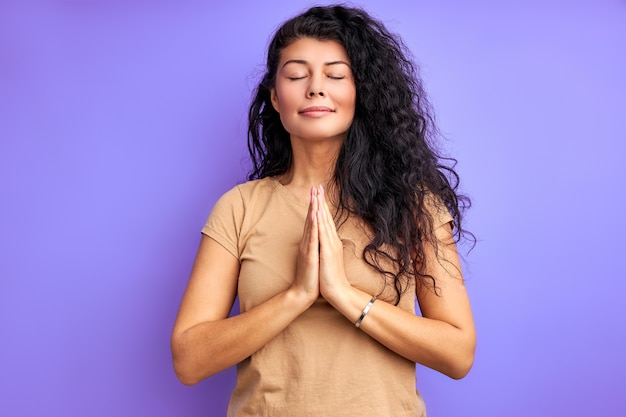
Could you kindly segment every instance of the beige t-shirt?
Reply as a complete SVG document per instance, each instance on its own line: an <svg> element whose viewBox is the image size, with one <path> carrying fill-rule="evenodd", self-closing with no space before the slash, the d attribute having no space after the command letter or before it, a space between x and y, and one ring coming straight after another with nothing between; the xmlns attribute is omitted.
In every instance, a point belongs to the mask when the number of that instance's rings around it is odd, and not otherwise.
<svg viewBox="0 0 626 417"><path fill-rule="evenodd" d="M229 405L228 417L284 416L289 417L309 416L360 417L416 417L425 415L424 403L415 388L415 364L391 351L357 328L320 297L312 306L267 344L237 366L237 383ZM218 200L202 232L217 241L240 261L238 292L241 313L246 311L287 289L294 279L298 246L302 236L308 207L272 177L237 185ZM346 274L352 285L370 294L379 294L384 287L383 277L361 259L362 249L368 241L367 231L352 217L337 231L344 244L344 258ZM398 307L414 313L415 289L412 283L411 288L403 294ZM395 295L392 285L388 284L377 302L393 302ZM452 220L447 212L435 218L439 225Z"/></svg>

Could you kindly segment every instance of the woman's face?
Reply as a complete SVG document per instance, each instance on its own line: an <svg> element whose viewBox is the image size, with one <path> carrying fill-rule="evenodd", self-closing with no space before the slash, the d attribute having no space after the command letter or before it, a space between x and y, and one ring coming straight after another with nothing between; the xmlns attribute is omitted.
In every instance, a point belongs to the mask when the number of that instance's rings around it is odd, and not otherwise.
<svg viewBox="0 0 626 417"><path fill-rule="evenodd" d="M277 70L275 87L271 90L271 98L273 106L280 115L281 121L286 131L290 133L292 140L297 139L310 140L337 139L342 141L354 118L356 95L356 90L349 60L344 47L335 41L321 41L311 38L302 38L293 42L283 49Z"/></svg>

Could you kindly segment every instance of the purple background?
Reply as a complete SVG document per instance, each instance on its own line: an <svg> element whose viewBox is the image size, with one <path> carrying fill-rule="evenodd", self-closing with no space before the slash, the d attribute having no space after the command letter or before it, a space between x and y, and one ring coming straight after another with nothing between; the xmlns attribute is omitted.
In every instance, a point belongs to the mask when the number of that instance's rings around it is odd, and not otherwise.
<svg viewBox="0 0 626 417"><path fill-rule="evenodd" d="M301 1L245 2L73 0L37 2L4 0L0 10L0 416L223 416L234 379L232 368L193 387L181 386L171 369L169 335L200 236L200 229L217 197L243 178L247 169L244 132L247 106L270 33L283 20L313 3ZM626 2L617 0L476 2L364 0L359 3L402 35L420 62L450 152L459 159L464 188L476 202L466 224L480 239L465 266L478 329L477 363L468 377L457 382L418 366L419 385L432 416L624 416L623 377L626 372L626 289L624 269L624 199L626 120Z"/></svg>

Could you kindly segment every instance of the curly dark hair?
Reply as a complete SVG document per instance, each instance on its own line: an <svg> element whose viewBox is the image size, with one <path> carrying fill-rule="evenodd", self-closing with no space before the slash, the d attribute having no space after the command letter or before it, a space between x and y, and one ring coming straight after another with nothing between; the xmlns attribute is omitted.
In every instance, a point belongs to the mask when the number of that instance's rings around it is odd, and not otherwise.
<svg viewBox="0 0 626 417"><path fill-rule="evenodd" d="M416 279L418 285L427 285L437 293L436 278L424 273L425 244L437 245L433 229L433 221L428 202L441 200L453 218L453 231L456 242L470 234L461 227L464 210L470 206L470 200L458 192L459 178L454 169L456 159L441 156L437 147L438 131L435 126L431 107L418 74L417 67L402 40L387 30L384 25L361 9L336 5L323 7L314 7L284 23L276 32L268 48L266 71L254 94L249 111L248 147L253 167L247 179L251 180L285 174L291 166L292 153L289 135L281 123L279 114L271 105L271 90L274 86L281 53L290 43L302 38L337 41L344 47L350 60L356 87L356 105L354 118L337 158L332 183L338 194L338 224L351 215L359 216L371 229L373 237L362 253L365 261L380 272L392 278L398 300L408 287L408 279ZM390 261L395 266L392 271L382 267Z"/></svg>

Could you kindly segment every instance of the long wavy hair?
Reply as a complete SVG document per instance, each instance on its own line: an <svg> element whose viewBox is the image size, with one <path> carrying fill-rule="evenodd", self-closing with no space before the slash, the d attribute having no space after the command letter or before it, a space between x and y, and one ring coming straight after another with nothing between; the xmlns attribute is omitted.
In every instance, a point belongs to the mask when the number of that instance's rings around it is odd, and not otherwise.
<svg viewBox="0 0 626 417"><path fill-rule="evenodd" d="M271 90L274 86L282 50L297 39L306 38L337 41L344 47L350 60L356 87L356 105L354 118L337 158L332 183L338 195L336 220L339 224L350 215L356 215L371 228L372 238L363 250L362 259L385 276L392 278L398 301L409 286L409 279L415 279L417 285L426 285L437 292L436 278L424 272L425 244L437 246L433 228L432 201L441 201L453 218L453 232L456 241L469 234L462 227L463 212L470 206L469 198L457 192L460 179L454 169L457 160L439 155L437 141L440 136L435 126L433 114L415 64L402 40L387 30L384 25L359 8L336 6L314 7L284 23L276 32L269 45L264 76L255 90L249 112L248 147L252 164L249 180L285 174L291 168L292 154L289 134L282 125L279 114L271 105Z"/></svg>

